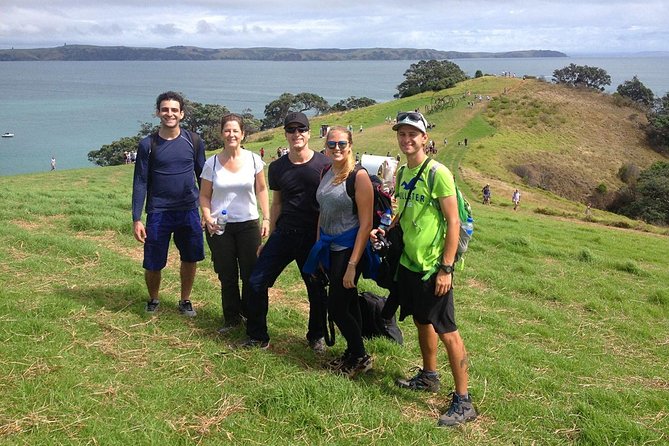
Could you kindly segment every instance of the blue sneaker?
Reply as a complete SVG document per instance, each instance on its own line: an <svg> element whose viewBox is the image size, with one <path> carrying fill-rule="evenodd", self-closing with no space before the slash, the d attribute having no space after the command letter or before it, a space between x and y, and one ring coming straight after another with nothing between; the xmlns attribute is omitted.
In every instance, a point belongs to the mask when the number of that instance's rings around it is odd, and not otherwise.
<svg viewBox="0 0 669 446"><path fill-rule="evenodd" d="M451 404L447 412L440 416L438 420L438 426L447 426L451 427L466 423L466 422L475 420L477 417L477 413L472 403L471 397L468 395L466 399L464 399L454 392L451 392L452 398Z"/></svg>

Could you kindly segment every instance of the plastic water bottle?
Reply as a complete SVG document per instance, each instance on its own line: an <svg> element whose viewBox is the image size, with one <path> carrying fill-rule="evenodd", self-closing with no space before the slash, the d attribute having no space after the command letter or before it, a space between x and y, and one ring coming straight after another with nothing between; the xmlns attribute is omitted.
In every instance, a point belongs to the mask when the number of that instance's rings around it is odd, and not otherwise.
<svg viewBox="0 0 669 446"><path fill-rule="evenodd" d="M392 223L392 212L390 209L386 209L386 211L382 214L378 228L383 230L385 233ZM373 248L378 251L383 247L382 242L377 240L378 241L374 243Z"/></svg>
<svg viewBox="0 0 669 446"><path fill-rule="evenodd" d="M220 229L214 234L219 235L220 235L224 234L226 225L228 220L228 217L227 210L223 210L217 219L217 225L218 225Z"/></svg>
<svg viewBox="0 0 669 446"><path fill-rule="evenodd" d="M470 215L465 222L461 224L461 225L465 232L471 237L473 233L474 228L473 225L473 219Z"/></svg>

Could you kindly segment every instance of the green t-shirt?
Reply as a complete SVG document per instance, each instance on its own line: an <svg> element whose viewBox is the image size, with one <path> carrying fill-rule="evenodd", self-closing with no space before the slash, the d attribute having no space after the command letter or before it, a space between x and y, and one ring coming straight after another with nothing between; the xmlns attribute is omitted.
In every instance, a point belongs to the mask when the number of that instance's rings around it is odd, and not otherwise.
<svg viewBox="0 0 669 446"><path fill-rule="evenodd" d="M418 272L425 272L432 269L441 262L444 246L446 222L439 206L439 198L455 195L456 191L453 175L447 167L431 159L422 173L416 184L415 188L408 198L407 185L419 171L420 165L412 169L405 167L398 182L399 186L396 190L396 197L398 201L398 209L402 210L407 199L409 199L400 221L403 231L404 251L399 262L411 271ZM431 193L428 181L429 171L436 165Z"/></svg>

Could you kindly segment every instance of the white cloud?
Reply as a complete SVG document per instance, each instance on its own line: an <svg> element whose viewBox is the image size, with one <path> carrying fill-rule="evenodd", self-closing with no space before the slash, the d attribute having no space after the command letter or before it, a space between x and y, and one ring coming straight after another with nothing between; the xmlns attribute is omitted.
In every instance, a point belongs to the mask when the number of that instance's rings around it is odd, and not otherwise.
<svg viewBox="0 0 669 446"><path fill-rule="evenodd" d="M503 1L481 0L429 1L415 2L410 9L405 0L363 1L341 0L334 6L306 0L296 0L288 4L265 0L251 2L241 1L187 0L166 6L163 2L148 0L138 3L133 0L118 0L111 4L90 5L76 0L51 0L46 4L40 0L4 0L0 29L0 47L28 47L83 43L103 45L150 46L192 45L212 48L262 46L303 48L414 47L464 51L504 51L526 49L552 49L566 52L649 51L669 50L669 7L664 0L603 1L599 0L567 1Z"/></svg>

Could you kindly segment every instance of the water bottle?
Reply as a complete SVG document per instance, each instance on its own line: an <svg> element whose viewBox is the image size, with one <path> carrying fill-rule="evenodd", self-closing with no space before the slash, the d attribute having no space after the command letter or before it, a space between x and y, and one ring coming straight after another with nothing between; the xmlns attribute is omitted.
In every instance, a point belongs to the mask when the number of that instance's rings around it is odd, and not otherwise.
<svg viewBox="0 0 669 446"><path fill-rule="evenodd" d="M219 235L220 235L224 234L226 223L227 225L228 217L227 210L223 210L217 219L217 225L219 226L219 230L214 234Z"/></svg>
<svg viewBox="0 0 669 446"><path fill-rule="evenodd" d="M386 209L386 211L382 214L378 228L383 230L385 233L392 223L392 212L390 209ZM379 238L373 245L373 249L378 251L383 248L383 243ZM377 234L377 240L379 237Z"/></svg>
<svg viewBox="0 0 669 446"><path fill-rule="evenodd" d="M472 236L474 228L473 223L473 218L470 216L468 216L466 221L461 223L460 233L459 237L457 254L456 259L462 254L467 251L468 247L468 243Z"/></svg>
<svg viewBox="0 0 669 446"><path fill-rule="evenodd" d="M473 218L470 216L468 216L466 222L462 223L462 227L467 234L471 237L473 233L474 228L473 225Z"/></svg>

